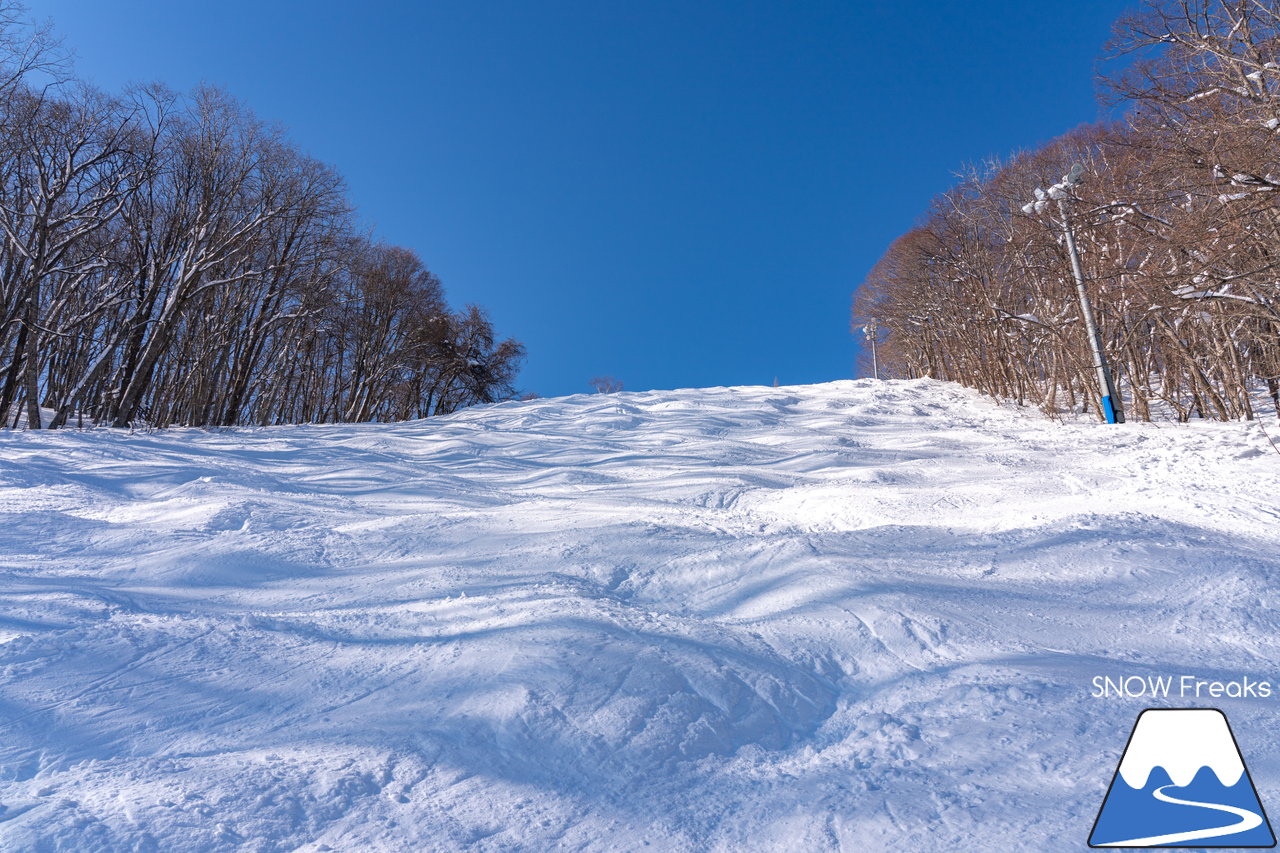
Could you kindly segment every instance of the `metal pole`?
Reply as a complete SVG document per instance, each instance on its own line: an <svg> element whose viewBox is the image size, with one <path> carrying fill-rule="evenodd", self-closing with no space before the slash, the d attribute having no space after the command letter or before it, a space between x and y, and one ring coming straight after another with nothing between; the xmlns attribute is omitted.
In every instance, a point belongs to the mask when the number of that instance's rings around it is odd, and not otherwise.
<svg viewBox="0 0 1280 853"><path fill-rule="evenodd" d="M1059 196L1058 205L1063 221L1063 227L1079 298L1081 310L1089 339L1102 402L1103 415L1108 424L1124 423L1124 414L1119 396L1115 392L1110 370L1101 343L1100 335L1086 290L1083 271L1070 220L1066 199Z"/></svg>
<svg viewBox="0 0 1280 853"><path fill-rule="evenodd" d="M870 342L872 351L873 361L873 377L878 380L878 365L877 348L878 326L877 322L873 320L863 327L865 339Z"/></svg>

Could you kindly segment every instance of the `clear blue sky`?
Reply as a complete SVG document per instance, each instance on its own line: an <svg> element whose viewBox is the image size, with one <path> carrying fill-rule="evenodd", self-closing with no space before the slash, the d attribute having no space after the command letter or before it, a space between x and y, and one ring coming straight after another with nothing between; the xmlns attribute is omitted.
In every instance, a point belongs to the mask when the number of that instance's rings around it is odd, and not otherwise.
<svg viewBox="0 0 1280 853"><path fill-rule="evenodd" d="M891 240L909 227L962 164L1032 146L1099 115L1092 76L1111 22L1131 4L1120 0L889 2L669 0L427 0L174 2L166 0L26 0L33 17L49 18L76 53L78 74L104 88L157 79L184 90L204 80L225 87L263 117L283 123L301 148L341 170L362 216L385 240L414 248L443 280L452 303L478 302L489 309L501 334L522 339L530 352L519 384L545 396L585 391L592 375L613 374L630 390L716 385L819 382L853 376L857 344L847 328L850 294Z"/></svg>

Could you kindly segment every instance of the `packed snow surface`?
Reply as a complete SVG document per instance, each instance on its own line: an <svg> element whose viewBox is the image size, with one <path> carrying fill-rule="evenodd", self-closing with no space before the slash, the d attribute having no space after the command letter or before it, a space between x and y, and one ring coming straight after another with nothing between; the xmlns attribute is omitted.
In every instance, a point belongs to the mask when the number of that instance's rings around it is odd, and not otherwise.
<svg viewBox="0 0 1280 853"><path fill-rule="evenodd" d="M416 423L224 430L7 432L0 436L0 843L4 851L804 850L1081 850L1137 715L1146 706L1219 706L1227 713L1263 802L1280 812L1280 697L1095 698L1094 676L1279 682L1280 460L1258 423L1067 424L942 383L856 381L801 387L712 389L582 396L495 405Z"/></svg>

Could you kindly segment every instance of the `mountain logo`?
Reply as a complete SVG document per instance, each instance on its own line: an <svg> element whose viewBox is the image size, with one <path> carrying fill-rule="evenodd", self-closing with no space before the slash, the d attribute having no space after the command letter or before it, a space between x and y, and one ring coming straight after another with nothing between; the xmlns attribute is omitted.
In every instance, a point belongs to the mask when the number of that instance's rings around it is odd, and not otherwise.
<svg viewBox="0 0 1280 853"><path fill-rule="evenodd" d="M1217 709L1146 709L1139 715L1087 842L1091 848L1269 848L1277 845L1274 835L1225 715Z"/></svg>

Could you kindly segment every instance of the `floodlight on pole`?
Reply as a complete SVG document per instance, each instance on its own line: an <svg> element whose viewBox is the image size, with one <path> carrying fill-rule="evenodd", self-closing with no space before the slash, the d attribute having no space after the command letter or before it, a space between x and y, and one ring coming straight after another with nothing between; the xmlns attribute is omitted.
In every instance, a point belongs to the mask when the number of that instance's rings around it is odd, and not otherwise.
<svg viewBox="0 0 1280 853"><path fill-rule="evenodd" d="M1085 325L1098 384L1103 416L1106 422L1112 424L1125 422L1120 398L1115 392L1112 376L1101 342L1101 337L1087 292L1083 270L1071 220L1068 201L1074 200L1073 190L1084 180L1084 165L1076 162L1060 183L1053 186L1046 192L1037 188L1035 194L1037 200L1024 206L1025 213L1041 213L1051 200L1056 201L1062 220L1062 225L1078 296L1081 312Z"/></svg>

